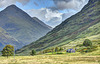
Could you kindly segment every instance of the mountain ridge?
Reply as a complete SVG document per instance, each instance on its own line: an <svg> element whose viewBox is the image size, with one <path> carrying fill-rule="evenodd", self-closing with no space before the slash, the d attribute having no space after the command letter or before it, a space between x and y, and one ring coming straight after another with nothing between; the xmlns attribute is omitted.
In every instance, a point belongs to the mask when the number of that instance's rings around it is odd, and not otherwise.
<svg viewBox="0 0 100 64"><path fill-rule="evenodd" d="M33 17L34 21L35 20L44 26L46 26L50 29L52 29L52 27L48 25L47 25L36 17Z"/></svg>
<svg viewBox="0 0 100 64"><path fill-rule="evenodd" d="M1 27L11 36L15 39L19 41L22 45L21 46L27 45L28 44L38 39L43 36L49 31L52 30L46 25L47 24L43 25L38 22L38 21L42 22L43 21L38 20L37 22L35 19L31 18L31 16L30 16L25 12L19 8L15 5L11 5L9 6L0 12L0 27Z"/></svg>

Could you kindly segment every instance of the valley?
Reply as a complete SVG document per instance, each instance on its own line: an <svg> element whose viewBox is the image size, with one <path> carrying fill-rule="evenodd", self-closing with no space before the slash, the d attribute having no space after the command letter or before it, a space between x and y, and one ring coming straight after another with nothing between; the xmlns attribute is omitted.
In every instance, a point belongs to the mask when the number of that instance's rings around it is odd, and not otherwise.
<svg viewBox="0 0 100 64"><path fill-rule="evenodd" d="M18 54L24 55L28 55L29 52L33 49L35 49L37 52L42 51L46 49L52 48L54 47L58 47L66 45L70 45L71 47L70 43L73 41L74 42L76 40L78 40L78 42L76 43L81 44L81 42L79 42L80 40L78 39L83 39L83 42L85 38L95 36L100 34L100 14L99 16L100 12L100 9L99 0L89 0L88 4L85 5L81 11L74 15L64 21L59 25L54 28L54 29L49 32L43 37L34 42L30 43L32 44L27 45L16 52Z"/></svg>
<svg viewBox="0 0 100 64"><path fill-rule="evenodd" d="M80 5L87 0L70 0L72 1L64 0L51 0L53 1L48 1L51 2L53 4L55 4L56 8L54 7L44 7L43 4L43 2L41 6L45 8L38 9L39 6L37 2L39 1L34 1L34 4L37 6L32 6L35 8L31 10L30 10L31 6L29 5L31 1L28 3L29 8L27 7L24 8L24 5L22 6L23 8L19 8L20 6L16 6L16 4L13 4L6 7L0 13L0 64L100 64L100 0L89 0L88 2L80 11L68 18L67 18L58 25L57 26L53 28L50 26L48 25L52 24L53 27L52 21L55 23L60 22L58 21L64 18L63 14L65 14L67 16L65 13L65 9L63 9L65 7L70 4L67 4L73 2L72 3L72 7L73 5L73 3L80 3ZM67 13L70 11L74 11L71 9L72 8L68 9ZM62 5L60 5L61 8L59 9L59 1L60 3L60 4L63 3ZM65 3L68 5L61 7L64 4ZM25 3L26 1L23 0L25 5ZM62 10L64 11L62 13L61 9ZM28 13L30 13L29 11L31 11L31 14ZM46 1L46 0L44 1L48 4ZM33 17L31 16L33 13ZM42 2L44 0L40 1ZM18 2L17 5L19 5ZM74 8L75 10L77 9L75 8ZM15 3L17 2L12 2Z"/></svg>

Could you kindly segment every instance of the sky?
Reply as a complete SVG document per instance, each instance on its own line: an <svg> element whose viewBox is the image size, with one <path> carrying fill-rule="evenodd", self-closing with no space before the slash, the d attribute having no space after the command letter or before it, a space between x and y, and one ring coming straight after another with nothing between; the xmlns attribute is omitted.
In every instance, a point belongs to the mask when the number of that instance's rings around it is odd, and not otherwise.
<svg viewBox="0 0 100 64"><path fill-rule="evenodd" d="M58 25L66 19L75 14L79 12L88 2L88 0L0 0L0 11L6 8L6 7L11 5L14 4L18 7L25 11L27 13L32 17L36 17L40 19L42 21L48 25L52 27L54 27Z"/></svg>

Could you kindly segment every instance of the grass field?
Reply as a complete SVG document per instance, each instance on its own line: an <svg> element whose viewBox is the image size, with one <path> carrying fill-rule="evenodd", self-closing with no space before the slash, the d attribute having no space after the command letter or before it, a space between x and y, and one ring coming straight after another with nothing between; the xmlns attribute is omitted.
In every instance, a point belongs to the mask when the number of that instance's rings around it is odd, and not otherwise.
<svg viewBox="0 0 100 64"><path fill-rule="evenodd" d="M65 54L61 55L43 55L29 56L16 56L14 60L14 57L10 57L8 58L4 57L0 57L0 64L100 64L100 56L83 56L85 55L81 56L68 56Z"/></svg>

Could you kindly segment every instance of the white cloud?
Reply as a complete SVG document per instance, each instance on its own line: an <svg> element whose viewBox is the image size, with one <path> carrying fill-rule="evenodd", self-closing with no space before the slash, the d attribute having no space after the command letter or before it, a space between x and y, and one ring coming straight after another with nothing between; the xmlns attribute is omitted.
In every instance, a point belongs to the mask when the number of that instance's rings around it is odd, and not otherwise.
<svg viewBox="0 0 100 64"><path fill-rule="evenodd" d="M51 9L61 10L68 9L81 10L82 7L83 9L83 6L89 1L87 0L53 0L55 5L57 6L55 7L51 7Z"/></svg>
<svg viewBox="0 0 100 64"><path fill-rule="evenodd" d="M64 14L57 12L59 11L53 11L49 9L45 8L40 8L42 9L36 9L26 10L26 11L30 16L39 18L41 20L51 26L54 27L62 21L62 15Z"/></svg>
<svg viewBox="0 0 100 64"><path fill-rule="evenodd" d="M57 18L60 20L62 20L62 15L61 17L62 13L60 13L57 11L51 11L50 9L46 9L46 13L47 11L46 15L45 13L46 21L50 21L51 19L56 17Z"/></svg>
<svg viewBox="0 0 100 64"><path fill-rule="evenodd" d="M28 3L30 0L0 0L0 8L6 7L12 4L16 4L14 3L19 2L24 5Z"/></svg>
<svg viewBox="0 0 100 64"><path fill-rule="evenodd" d="M61 13L56 10L57 11L53 11L49 9L45 8L40 8L42 9L36 9L26 10L26 11L30 16L39 18L41 20L47 24L53 27L57 26L59 24L64 20L74 14L75 12Z"/></svg>
<svg viewBox="0 0 100 64"><path fill-rule="evenodd" d="M53 27L58 23L62 21L62 15L64 14L57 12L59 11L53 11L49 9L45 8L40 8L42 9L36 9L26 10L26 11L30 16L39 18L39 19L43 21L49 25L51 25L51 27L53 23L53 26ZM53 22L54 23L56 23L54 26Z"/></svg>

